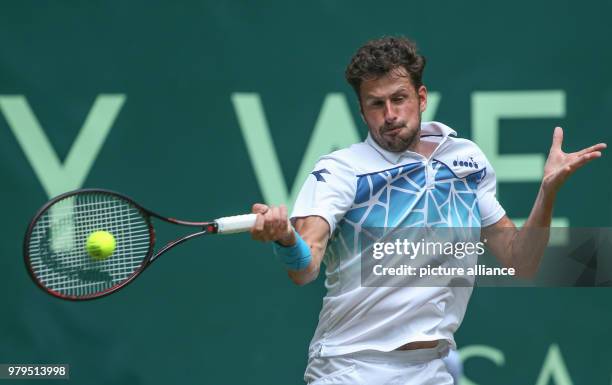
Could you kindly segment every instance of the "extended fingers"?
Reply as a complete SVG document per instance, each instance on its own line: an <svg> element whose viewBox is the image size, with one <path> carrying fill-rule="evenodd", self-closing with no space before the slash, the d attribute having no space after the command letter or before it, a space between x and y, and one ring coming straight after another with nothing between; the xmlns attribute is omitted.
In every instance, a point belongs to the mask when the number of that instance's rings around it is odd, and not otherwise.
<svg viewBox="0 0 612 385"><path fill-rule="evenodd" d="M599 143L579 151L575 153L576 155L581 156L585 154L591 153L594 152L601 151L607 148L607 144L605 143Z"/></svg>
<svg viewBox="0 0 612 385"><path fill-rule="evenodd" d="M594 152L589 152L579 156L575 159L567 166L565 171L570 173L570 174L594 159L601 157L601 151L592 151Z"/></svg>

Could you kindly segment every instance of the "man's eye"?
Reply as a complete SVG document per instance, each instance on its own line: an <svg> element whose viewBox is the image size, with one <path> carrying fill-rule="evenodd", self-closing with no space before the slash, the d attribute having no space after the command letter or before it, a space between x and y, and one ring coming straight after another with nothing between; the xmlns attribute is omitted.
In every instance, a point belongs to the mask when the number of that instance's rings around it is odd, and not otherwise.
<svg viewBox="0 0 612 385"><path fill-rule="evenodd" d="M398 103L400 103L404 101L405 99L405 97L403 96L398 96L393 98L393 102Z"/></svg>
<svg viewBox="0 0 612 385"><path fill-rule="evenodd" d="M371 105L375 107L380 107L384 105L383 101L374 101L376 102L372 102Z"/></svg>

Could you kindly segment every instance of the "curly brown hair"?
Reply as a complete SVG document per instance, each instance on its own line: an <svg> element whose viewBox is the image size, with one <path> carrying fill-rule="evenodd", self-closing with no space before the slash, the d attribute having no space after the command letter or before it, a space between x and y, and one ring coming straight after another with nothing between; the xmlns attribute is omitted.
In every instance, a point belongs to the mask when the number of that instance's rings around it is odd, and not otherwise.
<svg viewBox="0 0 612 385"><path fill-rule="evenodd" d="M384 37L382 38L368 41L355 53L345 71L345 77L348 83L352 86L356 93L359 100L360 97L360 86L363 81L380 77L398 68L403 67L409 75L416 90L422 85L422 76L426 61L425 57L419 54L415 43L410 39L403 37Z"/></svg>

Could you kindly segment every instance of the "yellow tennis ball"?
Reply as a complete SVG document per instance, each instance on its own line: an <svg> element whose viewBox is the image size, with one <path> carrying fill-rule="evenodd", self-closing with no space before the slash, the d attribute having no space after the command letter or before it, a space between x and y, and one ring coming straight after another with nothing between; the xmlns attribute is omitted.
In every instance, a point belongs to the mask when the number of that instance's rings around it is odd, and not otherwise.
<svg viewBox="0 0 612 385"><path fill-rule="evenodd" d="M116 247L116 243L115 239L112 234L106 231L95 231L88 236L86 244L86 250L90 256L94 259L99 260L103 260L111 256L114 251Z"/></svg>

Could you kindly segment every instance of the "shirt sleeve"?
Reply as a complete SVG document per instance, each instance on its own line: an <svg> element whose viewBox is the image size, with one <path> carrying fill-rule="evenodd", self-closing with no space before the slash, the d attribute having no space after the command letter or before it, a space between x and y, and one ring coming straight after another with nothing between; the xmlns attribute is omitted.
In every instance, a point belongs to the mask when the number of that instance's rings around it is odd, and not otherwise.
<svg viewBox="0 0 612 385"><path fill-rule="evenodd" d="M308 176L301 189L294 204L291 219L312 216L319 216L325 219L330 227L330 235L334 231L337 223L341 220L352 205L356 190L356 180L355 173L350 165L340 160L329 157L323 157L316 164L313 170Z"/></svg>
<svg viewBox="0 0 612 385"><path fill-rule="evenodd" d="M485 174L477 189L478 204L481 217L481 226L484 227L494 224L500 220L506 213L505 211L496 198L496 177L495 172L492 166L487 159Z"/></svg>

